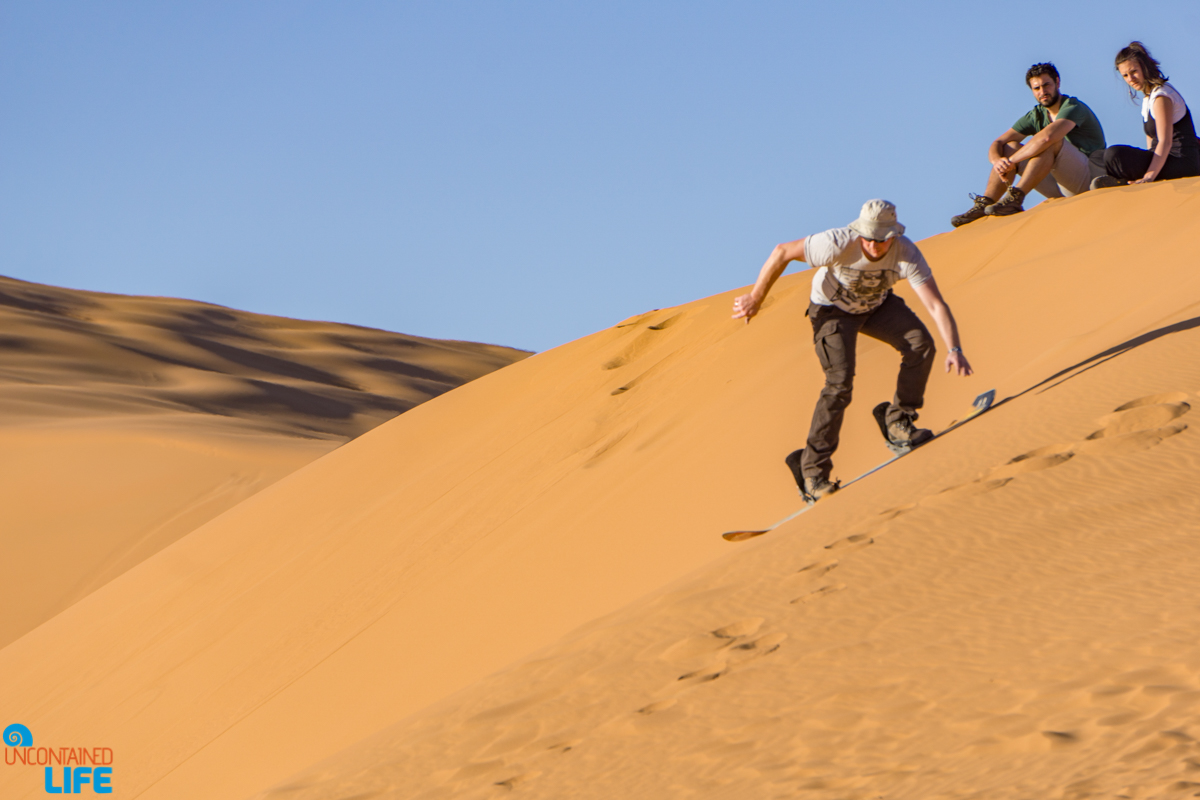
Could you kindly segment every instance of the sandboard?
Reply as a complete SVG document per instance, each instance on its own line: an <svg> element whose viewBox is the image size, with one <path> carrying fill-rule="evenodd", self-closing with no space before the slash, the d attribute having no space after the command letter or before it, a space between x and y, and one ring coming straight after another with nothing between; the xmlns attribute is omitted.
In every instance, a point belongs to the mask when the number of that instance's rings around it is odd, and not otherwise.
<svg viewBox="0 0 1200 800"><path fill-rule="evenodd" d="M916 448L908 449L893 448L895 453L892 457L844 484L838 490L820 501L827 502L831 498L839 496L852 485L899 460L912 451L933 441L960 427L991 408L994 402L996 391L992 389L977 396L973 402L970 412L961 419L954 421L950 425ZM722 537L727 541L736 542L744 541L770 532L808 511L814 505L810 503L765 529L753 530L736 530L723 533ZM886 438L886 425L880 421L879 408L886 409L887 403L882 403L873 412Z"/></svg>

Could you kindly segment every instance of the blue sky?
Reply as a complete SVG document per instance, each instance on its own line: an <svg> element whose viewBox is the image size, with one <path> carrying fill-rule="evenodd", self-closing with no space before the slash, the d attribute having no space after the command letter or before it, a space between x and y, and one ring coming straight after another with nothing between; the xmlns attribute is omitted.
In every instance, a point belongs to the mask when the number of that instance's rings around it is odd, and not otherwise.
<svg viewBox="0 0 1200 800"><path fill-rule="evenodd" d="M1022 76L1030 63L1052 59L1064 74L1063 92L1079 96L1098 113L1111 143L1144 144L1138 115L1111 63L1117 49L1135 38L1146 42L1186 98L1200 98L1200 3L1046 3L1003 14L976 3L469 2L0 2L0 274L73 288L185 297L255 311L545 350L652 308L670 306L752 282L773 244L851 221L868 197L891 198L914 240L942 232L984 184L987 144L1034 104Z"/></svg>

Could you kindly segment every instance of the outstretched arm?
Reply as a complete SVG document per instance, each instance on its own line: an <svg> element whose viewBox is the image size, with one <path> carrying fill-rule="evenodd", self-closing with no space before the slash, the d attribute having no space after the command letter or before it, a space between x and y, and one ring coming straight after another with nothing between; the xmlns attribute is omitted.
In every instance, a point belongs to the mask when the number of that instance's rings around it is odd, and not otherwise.
<svg viewBox="0 0 1200 800"><path fill-rule="evenodd" d="M1151 182L1156 180L1167 160L1173 143L1173 101L1168 97L1161 95L1153 100L1152 112L1155 122L1157 141L1149 167L1142 178L1131 182L1135 184Z"/></svg>
<svg viewBox="0 0 1200 800"><path fill-rule="evenodd" d="M914 286L914 290L935 321L942 339L946 345L948 352L945 363L947 373L953 370L960 376L972 375L973 371L961 348L956 322L948 306L945 302L934 279L931 275L926 282L918 286Z"/></svg>
<svg viewBox="0 0 1200 800"><path fill-rule="evenodd" d="M777 245L773 250L761 269L758 279L750 293L736 298L733 307L733 319L745 318L748 325L751 318L757 314L771 288L791 261L805 261L804 238L790 242Z"/></svg>

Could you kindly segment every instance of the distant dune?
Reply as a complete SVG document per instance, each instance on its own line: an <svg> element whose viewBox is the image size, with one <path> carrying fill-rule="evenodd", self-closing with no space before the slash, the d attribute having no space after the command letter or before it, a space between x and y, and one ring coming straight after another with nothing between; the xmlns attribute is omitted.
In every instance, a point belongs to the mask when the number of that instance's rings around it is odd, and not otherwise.
<svg viewBox="0 0 1200 800"><path fill-rule="evenodd" d="M1200 644L1195 586L1200 578L1200 441L1193 408L1200 402L1200 269L1192 252L1200 179L1094 192L934 237L921 244L958 319L977 375L964 380L935 371L921 423L940 430L965 413L978 392L997 389L996 408L764 536L729 544L720 532L767 525L796 510L799 500L782 456L801 443L822 378L805 316L811 272L783 278L753 325L728 319L735 290L670 309L656 310L480 378L423 404L281 479L121 574L0 652L0 706L41 744L113 747L113 797L300 800L491 797L516 793L539 798L875 798L1184 797L1200 792ZM861 340L856 388L834 474L849 479L888 457L868 410L892 393L897 358L885 345ZM6 765L0 772L3 797L43 797L40 766Z"/></svg>
<svg viewBox="0 0 1200 800"><path fill-rule="evenodd" d="M62 289L0 277L0 505L4 510L0 533L5 555L0 564L0 645L6 644L156 551L267 485L404 410L529 354L491 345L426 339L353 326L270 317L187 300L124 296Z"/></svg>
<svg viewBox="0 0 1200 800"><path fill-rule="evenodd" d="M0 277L0 420L4 422L175 412L199 412L246 421L245 430L345 441L414 406L477 377L528 355L525 351L491 345L429 339L343 324L303 321L246 312L188 300L115 295L62 289Z"/></svg>

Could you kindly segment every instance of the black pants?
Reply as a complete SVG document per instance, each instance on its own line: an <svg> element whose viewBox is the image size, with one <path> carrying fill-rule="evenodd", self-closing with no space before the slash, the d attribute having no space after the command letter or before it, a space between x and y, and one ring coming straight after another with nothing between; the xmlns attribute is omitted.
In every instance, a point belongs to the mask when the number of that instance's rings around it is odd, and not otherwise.
<svg viewBox="0 0 1200 800"><path fill-rule="evenodd" d="M856 340L859 333L886 343L899 351L902 357L895 395L888 413L889 424L905 414L915 419L917 410L923 406L924 392L933 365L936 348L928 329L902 299L890 293L883 304L874 311L864 314L852 314L833 306L810 304L809 315L813 328L816 353L825 373L826 382L816 405L800 469L805 478L828 477L832 468L832 457L838 445L845 410L851 401L856 362Z"/></svg>
<svg viewBox="0 0 1200 800"><path fill-rule="evenodd" d="M1141 180L1149 167L1154 154L1150 151L1126 145L1115 145L1104 149L1095 151L1088 157L1093 166L1113 177L1127 181ZM1200 150L1185 149L1180 157L1168 156L1165 163L1156 180L1167 180L1179 178L1200 176Z"/></svg>

